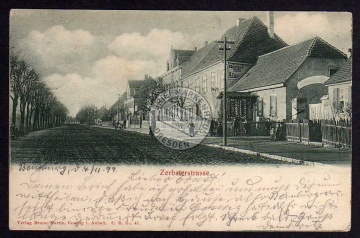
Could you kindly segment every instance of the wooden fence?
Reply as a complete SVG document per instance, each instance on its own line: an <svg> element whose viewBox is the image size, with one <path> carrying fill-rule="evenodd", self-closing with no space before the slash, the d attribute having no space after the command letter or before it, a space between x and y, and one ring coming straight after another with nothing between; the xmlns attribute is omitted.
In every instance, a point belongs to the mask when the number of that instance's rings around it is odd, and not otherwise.
<svg viewBox="0 0 360 238"><path fill-rule="evenodd" d="M303 121L295 120L288 120L286 123L286 138L288 141L305 142L321 142L321 123L320 121L310 120L301 120Z"/></svg>
<svg viewBox="0 0 360 238"><path fill-rule="evenodd" d="M351 121L320 120L301 120L303 121L295 120L288 120L286 123L286 139L289 141L303 142L307 143L312 142L321 142L326 145L339 146L345 146L350 147L352 142L351 139Z"/></svg>
<svg viewBox="0 0 360 238"><path fill-rule="evenodd" d="M231 122L227 122L227 136L240 136L244 135L251 136L269 136L271 128L281 128L282 125L284 128L285 123L283 122L270 122L266 121L252 122L240 122L237 124L233 121L229 121ZM222 127L221 123L217 122L212 122L211 130L210 131L210 135L215 136L222 136Z"/></svg>
<svg viewBox="0 0 360 238"><path fill-rule="evenodd" d="M322 120L321 123L322 139L322 143L326 145L351 147L352 143L352 121L350 120L342 120L338 121L332 120Z"/></svg>

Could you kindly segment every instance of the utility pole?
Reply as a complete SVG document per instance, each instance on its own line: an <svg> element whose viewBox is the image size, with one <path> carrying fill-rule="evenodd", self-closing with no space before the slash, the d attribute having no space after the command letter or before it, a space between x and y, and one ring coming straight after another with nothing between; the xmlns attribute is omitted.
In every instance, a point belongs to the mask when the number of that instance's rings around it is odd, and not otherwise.
<svg viewBox="0 0 360 238"><path fill-rule="evenodd" d="M121 94L116 94L120 97L119 98L117 106L117 123L118 125L120 120L119 119L119 114L120 100Z"/></svg>
<svg viewBox="0 0 360 238"><path fill-rule="evenodd" d="M226 146L227 144L227 137L226 132L227 132L226 113L226 101L227 95L226 91L227 89L226 85L227 69L227 56L226 52L231 49L229 45L229 47L226 46L229 44L234 44L234 41L227 41L227 36L226 38L225 36L223 41L216 41L216 42L224 45L219 45L219 50L224 50L224 82L223 101L223 146Z"/></svg>

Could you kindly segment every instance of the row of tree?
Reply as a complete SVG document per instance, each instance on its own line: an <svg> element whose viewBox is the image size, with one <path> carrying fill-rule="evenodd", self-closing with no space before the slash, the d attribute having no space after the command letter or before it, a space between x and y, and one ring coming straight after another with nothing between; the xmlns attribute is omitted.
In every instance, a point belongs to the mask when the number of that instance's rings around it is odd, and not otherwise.
<svg viewBox="0 0 360 238"><path fill-rule="evenodd" d="M57 99L52 92L41 79L40 76L34 68L23 59L20 58L18 54L11 54L10 59L10 96L12 101L11 124L11 129L19 135L23 135L30 131L42 129L60 125L65 122L68 111L66 107L60 102Z"/></svg>
<svg viewBox="0 0 360 238"><path fill-rule="evenodd" d="M80 122L81 124L85 124L85 123L90 125L95 122L94 121L96 117L96 112L97 110L95 106L91 105L87 105L87 106L82 107L76 115L76 121Z"/></svg>

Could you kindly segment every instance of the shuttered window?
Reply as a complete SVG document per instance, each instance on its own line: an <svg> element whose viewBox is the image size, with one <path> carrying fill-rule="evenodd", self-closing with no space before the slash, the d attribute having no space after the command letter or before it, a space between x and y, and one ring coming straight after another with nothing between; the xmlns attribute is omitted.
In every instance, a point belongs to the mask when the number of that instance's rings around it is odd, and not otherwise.
<svg viewBox="0 0 360 238"><path fill-rule="evenodd" d="M200 92L200 77L199 75L195 83L195 90L196 92Z"/></svg>
<svg viewBox="0 0 360 238"><path fill-rule="evenodd" d="M333 88L333 102L336 104L340 103L339 102L339 96L340 92L339 94L339 88Z"/></svg>
<svg viewBox="0 0 360 238"><path fill-rule="evenodd" d="M276 117L277 115L277 95L271 95L270 98L270 116L272 117Z"/></svg>
<svg viewBox="0 0 360 238"><path fill-rule="evenodd" d="M203 92L207 92L207 77L206 73L203 77L202 82Z"/></svg>
<svg viewBox="0 0 360 238"><path fill-rule="evenodd" d="M224 70L221 70L220 73L220 89L223 90L224 88Z"/></svg>
<svg viewBox="0 0 360 238"><path fill-rule="evenodd" d="M258 97L257 104L258 111L258 115L259 117L263 117L263 99L262 97Z"/></svg>
<svg viewBox="0 0 360 238"><path fill-rule="evenodd" d="M347 96L347 102L350 103L352 102L352 86L348 86L347 89L347 94L346 92Z"/></svg>
<svg viewBox="0 0 360 238"><path fill-rule="evenodd" d="M215 72L211 72L211 87L214 88L216 87L216 73Z"/></svg>

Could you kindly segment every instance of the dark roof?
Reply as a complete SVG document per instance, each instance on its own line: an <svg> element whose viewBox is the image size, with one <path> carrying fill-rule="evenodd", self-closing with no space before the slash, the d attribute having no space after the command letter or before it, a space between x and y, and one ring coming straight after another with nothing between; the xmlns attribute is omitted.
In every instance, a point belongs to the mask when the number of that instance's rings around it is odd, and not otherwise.
<svg viewBox="0 0 360 238"><path fill-rule="evenodd" d="M215 45L216 45L215 42L213 42L209 44L196 51L188 60L181 65L182 69L182 77L184 77L190 74L195 68L199 63L200 61L204 59L204 58Z"/></svg>
<svg viewBox="0 0 360 238"><path fill-rule="evenodd" d="M174 52L175 56L182 57L189 57L196 51L192 50L186 50L174 49Z"/></svg>
<svg viewBox="0 0 360 238"><path fill-rule="evenodd" d="M278 49L288 45L276 35L274 39L269 36L266 25L257 17L253 17L253 18L242 21L239 26L235 26L226 31L221 38L222 41L226 36L228 40L234 40L235 42L227 53L227 60L246 63L254 63L258 56ZM183 77L201 70L213 64L223 60L224 51L219 49L218 44L214 41L194 53L187 62L182 65L182 73Z"/></svg>
<svg viewBox="0 0 360 238"><path fill-rule="evenodd" d="M352 81L352 57L350 57L340 68L337 72L330 77L328 81L325 82L325 85L328 85L340 83Z"/></svg>
<svg viewBox="0 0 360 238"><path fill-rule="evenodd" d="M142 80L130 80L128 81L130 89L139 89L142 85L144 81Z"/></svg>
<svg viewBox="0 0 360 238"><path fill-rule="evenodd" d="M173 49L174 56L175 62L175 66L178 66L182 64L188 60L195 51L193 50L187 50ZM178 63L177 61L178 59Z"/></svg>
<svg viewBox="0 0 360 238"><path fill-rule="evenodd" d="M96 112L97 118L100 119L107 114L107 110L108 111L105 106L103 106L99 108Z"/></svg>
<svg viewBox="0 0 360 238"><path fill-rule="evenodd" d="M346 55L320 38L316 36L315 38L290 46L278 50L261 56L258 59L255 65L228 90L231 91L239 91L262 87L283 83L294 74L296 70L300 67L307 57L315 57L338 58L346 58Z"/></svg>

